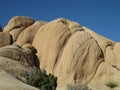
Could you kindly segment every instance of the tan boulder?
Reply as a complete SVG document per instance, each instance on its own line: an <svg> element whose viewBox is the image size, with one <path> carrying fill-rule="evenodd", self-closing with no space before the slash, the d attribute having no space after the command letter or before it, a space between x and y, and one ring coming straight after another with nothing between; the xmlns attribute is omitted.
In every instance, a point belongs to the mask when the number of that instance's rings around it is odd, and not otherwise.
<svg viewBox="0 0 120 90"><path fill-rule="evenodd" d="M108 46L112 46L116 43L114 42L113 41L102 36L94 32L86 27L83 26L82 28L87 32L90 34L91 34L91 35L97 42L104 53L105 53L107 45Z"/></svg>
<svg viewBox="0 0 120 90"><path fill-rule="evenodd" d="M93 77L99 65L103 60L103 55L102 51L96 41L92 38L90 34L86 33L82 27L77 23L61 18L48 23L41 27L37 33L33 41L33 45L37 50L37 54L40 61L40 67L41 69L45 69L48 73L52 73L56 76L58 77L58 86L61 86L69 84L73 84L77 83L82 84L88 83Z"/></svg>
<svg viewBox="0 0 120 90"><path fill-rule="evenodd" d="M57 21L59 20L54 20L56 21L50 22L41 27L36 34L36 35L33 41L33 45L36 49L38 53L37 54L40 61L40 65L41 69L45 69L48 71L46 72L51 72L52 74L54 66L56 61L61 49L65 43L65 39L66 41L67 39L71 34L71 33L69 29L64 23L60 22ZM50 62L52 63L49 63Z"/></svg>
<svg viewBox="0 0 120 90"><path fill-rule="evenodd" d="M16 44L21 46L27 43L31 43L32 44L34 37L39 29L39 28L45 24L47 23L43 21L39 21L41 22L36 22L32 25L27 28L23 31L22 31L18 37L17 41L15 42Z"/></svg>
<svg viewBox="0 0 120 90"><path fill-rule="evenodd" d="M40 90L36 88L31 86L24 83L19 80L18 80L10 74L5 72L6 71L0 71L0 90Z"/></svg>
<svg viewBox="0 0 120 90"><path fill-rule="evenodd" d="M98 69L93 79L89 84L90 87L94 87L95 89L102 90L110 90L109 87L108 87L104 84L110 81L116 82L120 83L120 78L119 80L120 74L120 54L119 56L120 50L120 43L117 43L113 46L108 46L106 49L105 57L105 61L102 63L101 64ZM120 88L120 86L119 86L114 90L119 90Z"/></svg>
<svg viewBox="0 0 120 90"><path fill-rule="evenodd" d="M0 90L40 90L36 88L28 85L17 79L18 78L20 77L23 71L31 72L32 70L32 68L30 67L26 67L21 64L17 61L14 61L14 60L3 57L0 57Z"/></svg>
<svg viewBox="0 0 120 90"><path fill-rule="evenodd" d="M98 67L101 62L103 62L103 54L99 46L96 42L88 33L82 32L79 31L79 32L74 33L69 39L65 46L61 56L57 63L56 62L56 67L54 71L56 76L58 76L58 84L61 86L69 84L86 84L90 82L94 76Z"/></svg>
<svg viewBox="0 0 120 90"><path fill-rule="evenodd" d="M32 45L31 43L26 43L28 44L25 44L21 47L24 49L33 49L31 50L35 49Z"/></svg>
<svg viewBox="0 0 120 90"><path fill-rule="evenodd" d="M0 56L0 70L6 71L5 72L10 74L14 77L19 78L23 77L21 74L25 71L29 73L33 72L34 69L30 66L26 66L19 62L20 61L16 61L14 60L9 58L3 57Z"/></svg>
<svg viewBox="0 0 120 90"><path fill-rule="evenodd" d="M19 46L13 45L10 45L0 48L0 55L1 57L5 57L13 60L21 62L23 65L28 66L34 66L34 59L32 55L33 54L31 50L29 49L23 49Z"/></svg>
<svg viewBox="0 0 120 90"><path fill-rule="evenodd" d="M14 29L17 28L23 28L23 29L33 24L34 23L34 19L30 17L22 16L13 16L15 17L11 18L6 27L4 28L4 32L9 32Z"/></svg>
<svg viewBox="0 0 120 90"><path fill-rule="evenodd" d="M0 47L1 47L12 44L12 37L9 33L5 32L0 32Z"/></svg>
<svg viewBox="0 0 120 90"><path fill-rule="evenodd" d="M14 17L9 21L7 25L4 29L4 32L8 32L12 35L13 39L13 41L16 41L18 36L21 32L22 31L26 28L34 23L34 19L30 18L31 17L21 16L16 16Z"/></svg>
<svg viewBox="0 0 120 90"><path fill-rule="evenodd" d="M111 48L113 51L114 58L113 56L114 59L109 58L111 57L107 58L110 59L115 62L115 63L120 69L120 42L115 42L117 43L114 45L115 46ZM109 54L109 56L110 56L110 55Z"/></svg>
<svg viewBox="0 0 120 90"><path fill-rule="evenodd" d="M13 43L17 40L18 37L21 32L20 27L19 29L15 29L9 32L12 37ZM23 29L22 28L22 30L23 30Z"/></svg>
<svg viewBox="0 0 120 90"><path fill-rule="evenodd" d="M26 44L25 44L21 47L23 48L25 53L27 54L28 60L32 60L32 62L30 62L30 63L38 68L39 68L39 61L37 55L36 56L37 50L31 45L33 44L28 43Z"/></svg>
<svg viewBox="0 0 120 90"><path fill-rule="evenodd" d="M33 45L37 50L38 53L37 54L41 64L40 67L47 70L47 72L51 72L52 74L56 61L57 63L57 59L60 53L60 51L64 46L69 36L73 33L77 31L81 31L83 30L78 23L72 22L71 22L68 20L61 18L56 20L55 20L46 24L40 28L38 32L37 32L35 37L33 41ZM50 62L52 63L49 63Z"/></svg>
<svg viewBox="0 0 120 90"><path fill-rule="evenodd" d="M71 33L75 33L77 31L84 31L84 30L79 23L72 21L71 21L67 19L62 18L58 19L51 22L61 23L67 26L69 29Z"/></svg>
<svg viewBox="0 0 120 90"><path fill-rule="evenodd" d="M107 82L111 81L120 83L119 77L120 75L120 71L119 73L120 67L120 55L119 57L120 49L120 43L113 42L113 41L106 38L100 35L99 35L91 30L85 27L82 27L84 30L90 34L91 34L91 35L97 42L104 54L104 62L101 63L98 68L96 72L94 77L88 85L94 90L110 90L110 88L105 85ZM116 90L119 90L120 88L120 87L116 87Z"/></svg>
<svg viewBox="0 0 120 90"><path fill-rule="evenodd" d="M99 68L98 68L96 73L94 77L90 83L89 81L89 85L88 83L89 87L94 88L94 90L97 90L95 89L100 90L110 90L110 88L104 84L107 84L105 83L112 81L112 83L116 82L115 83L117 82L119 85L120 81L119 77L120 75L120 71L118 70L116 69L118 68L114 68L118 65L115 66L114 64L109 64L105 62L101 63L103 64L100 64ZM119 86L114 89L115 90L120 90L120 86Z"/></svg>
<svg viewBox="0 0 120 90"><path fill-rule="evenodd" d="M86 27L80 25L79 23L75 22L62 18L47 23L45 22L35 22L35 24L32 18L20 16L16 16L11 19L6 27L5 27L3 32L0 32L0 85L0 89L5 90L10 90L8 89L15 90L37 90L37 89L27 85L16 79L15 77L21 79L20 75L21 71L25 71L32 72L34 66L40 67L40 69L44 69L48 72L46 73L51 73L57 76L57 81L58 85L57 90L67 90L76 89L78 90L79 86L82 85L86 84L91 88L94 90L109 90L109 88L104 84L111 80L120 83L120 78L119 80L120 72L120 43L110 40L98 34ZM120 86L119 85L116 89L116 90L120 90ZM6 85L7 81L12 81L12 82ZM13 43L14 42L16 43L13 45L8 45ZM0 30L2 30L1 27Z"/></svg>

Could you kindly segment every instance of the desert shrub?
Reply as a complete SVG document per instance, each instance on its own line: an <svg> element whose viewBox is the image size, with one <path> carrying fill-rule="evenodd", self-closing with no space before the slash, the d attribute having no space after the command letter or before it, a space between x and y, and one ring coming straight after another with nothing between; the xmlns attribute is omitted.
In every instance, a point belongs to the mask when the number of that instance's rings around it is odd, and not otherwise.
<svg viewBox="0 0 120 90"><path fill-rule="evenodd" d="M113 80L110 80L106 82L105 85L111 89L113 89L119 86L119 83L118 82Z"/></svg>
<svg viewBox="0 0 120 90"><path fill-rule="evenodd" d="M39 88L41 90L55 90L57 86L57 77L55 77L51 74L48 74L47 76L46 71L42 71L38 69L36 69L34 73L29 73L25 72L21 74L26 78L26 82L24 82L32 86Z"/></svg>
<svg viewBox="0 0 120 90"><path fill-rule="evenodd" d="M68 87L68 90L93 90L91 89L86 85L68 85L67 89Z"/></svg>

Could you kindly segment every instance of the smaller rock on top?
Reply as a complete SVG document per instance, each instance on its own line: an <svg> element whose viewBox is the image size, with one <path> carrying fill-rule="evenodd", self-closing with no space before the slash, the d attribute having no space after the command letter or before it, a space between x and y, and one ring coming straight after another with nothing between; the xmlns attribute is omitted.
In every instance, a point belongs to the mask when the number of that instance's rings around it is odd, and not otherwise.
<svg viewBox="0 0 120 90"><path fill-rule="evenodd" d="M12 30L13 29L17 28L21 28L21 27L25 28L31 25L35 22L33 18L24 16L16 16L14 17L9 21L7 25L4 29L4 31L7 31L8 32Z"/></svg>

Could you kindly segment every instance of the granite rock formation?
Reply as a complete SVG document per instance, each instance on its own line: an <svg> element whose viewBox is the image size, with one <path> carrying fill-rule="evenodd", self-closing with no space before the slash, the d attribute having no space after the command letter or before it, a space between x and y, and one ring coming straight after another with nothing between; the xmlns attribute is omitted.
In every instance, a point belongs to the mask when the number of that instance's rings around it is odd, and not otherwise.
<svg viewBox="0 0 120 90"><path fill-rule="evenodd" d="M75 87L81 85L87 85L94 90L109 90L109 88L104 84L108 81L112 79L120 83L120 78L119 80L120 72L120 54L119 56L120 50L120 44L119 42L115 42L100 35L96 33L88 28L84 26L81 26L79 23L62 18L57 19L50 22L40 21L36 21L32 18L23 16L14 16L8 23L4 29L3 32L0 32L0 89L5 90L38 90L38 89L23 83L24 82L19 81L16 77L20 77L19 73L24 70L29 72L33 72L33 67L36 67L46 71L47 73L51 73L57 76L57 90L72 90L67 86L73 86ZM7 85L6 84L9 80L13 82ZM115 90L120 89L118 86Z"/></svg>

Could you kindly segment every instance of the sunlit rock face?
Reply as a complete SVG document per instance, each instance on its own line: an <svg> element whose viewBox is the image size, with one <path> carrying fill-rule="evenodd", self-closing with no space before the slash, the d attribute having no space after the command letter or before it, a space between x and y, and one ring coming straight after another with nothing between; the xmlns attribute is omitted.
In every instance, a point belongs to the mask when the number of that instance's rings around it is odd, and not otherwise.
<svg viewBox="0 0 120 90"><path fill-rule="evenodd" d="M4 29L4 32L8 32L12 35L14 43L17 39L18 37L18 36L21 32L22 31L26 28L31 25L35 22L33 18L24 16L16 16L14 17L9 21L7 25Z"/></svg>
<svg viewBox="0 0 120 90"><path fill-rule="evenodd" d="M98 44L92 36L88 33L84 31L84 30L78 23L67 20L62 18L63 19L58 19L54 21L52 21L40 28L35 37L33 41L33 46L37 49L38 53L37 54L40 61L40 67L41 69L45 69L48 73L52 73L56 76L58 77L58 86L59 84L61 86L73 83L71 84L85 84L89 82L93 77L99 65L103 60L103 54Z"/></svg>
<svg viewBox="0 0 120 90"><path fill-rule="evenodd" d="M15 43L18 45L22 46L27 43L31 43L31 45L36 34L40 27L47 23L48 22L42 21L38 21L40 22L35 22L35 23L24 30L22 31L18 37L18 38Z"/></svg>
<svg viewBox="0 0 120 90"><path fill-rule="evenodd" d="M57 90L71 90L70 87L74 87L77 88L81 86L82 85L87 85L91 88L95 90L109 90L109 88L104 84L111 79L112 79L120 83L119 77L120 75L120 55L119 57L120 49L120 43L110 40L96 33L88 28L84 26L82 26L78 23L67 19L61 18L49 22L41 21L35 21L33 18L24 16L15 16L10 20L6 26L3 31L0 32L0 72L1 79L0 83L2 83L5 78L9 79L9 77L13 77L10 80L14 80L13 81L10 85L11 88L15 88L18 87L17 90L20 90L22 87L22 90L37 90L36 88L28 86L17 79L16 76L19 77L19 73L20 73L22 69L27 71L32 72L34 67L40 68L42 70L46 70L47 73L51 73L55 75L57 78L57 86L58 84ZM4 88L5 84L0 84L0 89L9 90L8 87ZM21 83L19 84L14 84L16 83ZM8 83L5 80L4 82ZM116 88L119 90L119 87Z"/></svg>

